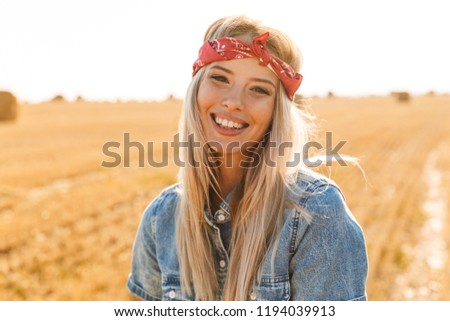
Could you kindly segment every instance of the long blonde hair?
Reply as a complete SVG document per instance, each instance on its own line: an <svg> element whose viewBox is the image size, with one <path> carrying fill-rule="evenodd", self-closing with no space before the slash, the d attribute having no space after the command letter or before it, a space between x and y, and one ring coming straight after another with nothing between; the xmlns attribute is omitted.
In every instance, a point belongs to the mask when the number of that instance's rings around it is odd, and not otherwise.
<svg viewBox="0 0 450 321"><path fill-rule="evenodd" d="M240 184L234 191L231 203L232 229L230 260L226 279L223 290L223 299L228 300L245 300L254 284L258 282L261 275L261 267L271 246L275 245L283 220L283 212L287 206L291 206L288 195L288 188L298 168L286 166L295 154L300 155L302 146L308 141L309 127L302 112L294 106L285 93L283 86L279 86L275 102L272 125L257 151L260 155L259 163L246 168ZM205 204L211 204L211 194L220 195L220 187L218 183L218 170L211 162L211 151L207 148L195 148L193 144L189 143L187 148L180 150L186 166L180 167L179 178L181 193L177 211L177 248L179 256L181 283L183 291L190 295L195 292L195 300L218 300L219 287L215 263L211 228L204 218ZM272 53L291 65L297 72L301 66L301 57L299 51L290 39L278 30L262 26L259 22L243 16L220 19L211 25L205 34L205 40L226 37L248 36L253 38L268 31L270 35L267 44ZM197 102L197 93L206 68L205 66L194 76L188 89L180 122L180 139L187 142L199 142L201 146L207 146L200 119ZM280 150L283 142L293 143L292 148ZM264 148L268 140L274 143L275 148ZM275 162L276 166L270 166L268 160Z"/></svg>

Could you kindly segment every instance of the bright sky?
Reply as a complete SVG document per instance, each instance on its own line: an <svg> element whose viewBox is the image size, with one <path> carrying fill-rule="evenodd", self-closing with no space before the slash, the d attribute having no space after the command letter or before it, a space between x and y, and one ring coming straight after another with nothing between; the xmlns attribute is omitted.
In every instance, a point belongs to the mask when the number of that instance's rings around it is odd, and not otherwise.
<svg viewBox="0 0 450 321"><path fill-rule="evenodd" d="M196 57L206 28L217 19L228 15L245 14L287 33L297 44L304 56L303 74L305 79L298 93L306 95L323 95L330 91L340 95L386 94L394 90L406 90L419 95L432 90L438 93L450 92L450 50L449 41L450 23L448 1L428 0L415 1L387 0L368 1L348 0L259 0L202 1L198 0L127 0L0 0L0 90L10 90L22 100L35 101L46 100L59 93L72 100L79 95L89 99L107 100L124 99L164 99L170 94L183 98L190 79L192 64Z"/></svg>

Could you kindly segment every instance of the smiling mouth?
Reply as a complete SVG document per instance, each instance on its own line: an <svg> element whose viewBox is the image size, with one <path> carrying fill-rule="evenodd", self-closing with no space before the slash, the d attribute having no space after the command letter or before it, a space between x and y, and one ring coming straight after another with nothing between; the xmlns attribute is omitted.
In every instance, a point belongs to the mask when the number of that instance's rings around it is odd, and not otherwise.
<svg viewBox="0 0 450 321"><path fill-rule="evenodd" d="M241 129L245 128L249 126L250 125L244 122L241 122L229 120L219 116L212 114L211 116L214 122L219 126L223 128L230 129Z"/></svg>

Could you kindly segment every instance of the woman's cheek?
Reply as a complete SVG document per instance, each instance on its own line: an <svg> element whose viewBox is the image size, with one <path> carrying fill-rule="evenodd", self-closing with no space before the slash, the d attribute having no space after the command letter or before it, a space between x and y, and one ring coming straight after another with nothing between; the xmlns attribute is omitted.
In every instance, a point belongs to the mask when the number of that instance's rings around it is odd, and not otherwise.
<svg viewBox="0 0 450 321"><path fill-rule="evenodd" d="M200 110L203 106L203 108L208 105L212 105L210 104L214 101L215 93L214 95L215 89L211 87L214 87L205 82L203 82L200 86L197 96L197 100Z"/></svg>

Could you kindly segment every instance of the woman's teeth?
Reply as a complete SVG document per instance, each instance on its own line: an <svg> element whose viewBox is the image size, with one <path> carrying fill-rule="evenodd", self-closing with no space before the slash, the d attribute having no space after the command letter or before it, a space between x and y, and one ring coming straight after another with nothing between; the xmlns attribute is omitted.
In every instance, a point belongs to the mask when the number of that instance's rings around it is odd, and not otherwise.
<svg viewBox="0 0 450 321"><path fill-rule="evenodd" d="M244 127L244 125L230 120L223 119L217 116L214 119L217 124L223 127L225 127L233 129L239 129Z"/></svg>

